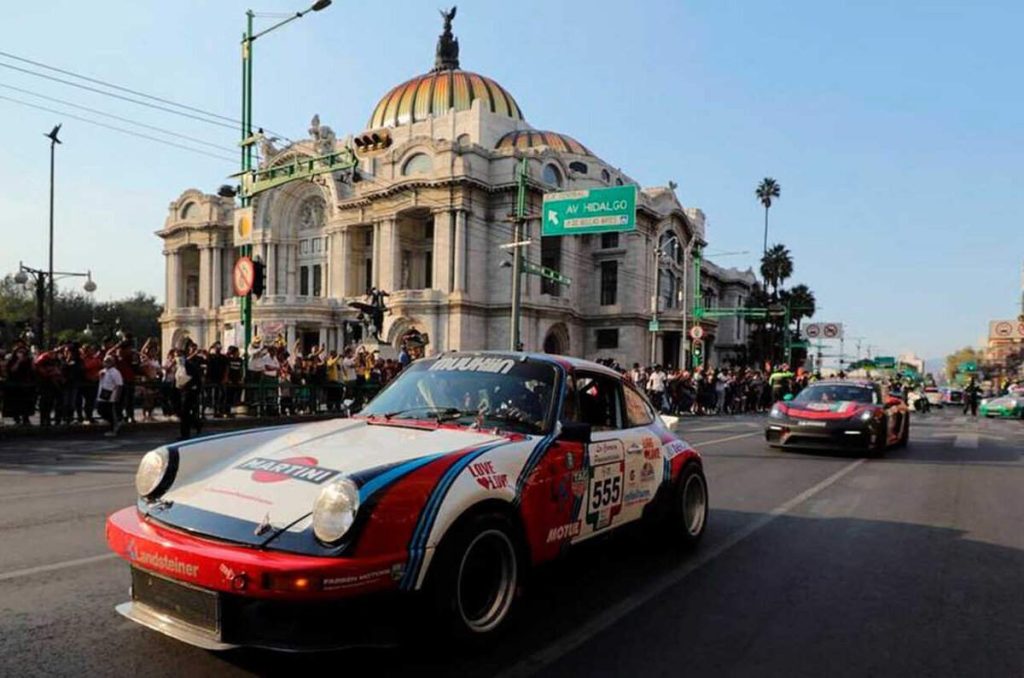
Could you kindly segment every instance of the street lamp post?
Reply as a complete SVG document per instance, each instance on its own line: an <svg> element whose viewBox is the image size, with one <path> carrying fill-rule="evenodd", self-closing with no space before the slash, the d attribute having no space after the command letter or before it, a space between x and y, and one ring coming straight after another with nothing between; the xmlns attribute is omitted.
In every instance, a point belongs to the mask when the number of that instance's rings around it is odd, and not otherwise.
<svg viewBox="0 0 1024 678"><path fill-rule="evenodd" d="M311 12L319 12L332 4L332 0L318 0L306 9L294 14L259 32L253 33L253 21L256 14L251 10L246 10L246 31L242 39L242 106L241 129L241 168L243 175L249 173L253 168L253 145L257 140L253 137L252 122L252 47L255 40ZM240 310L244 331L244 350L247 351L252 339L252 292L241 298ZM250 206L252 198L244 191L240 199L242 208ZM240 249L241 256L252 256L252 245L243 245Z"/></svg>
<svg viewBox="0 0 1024 678"><path fill-rule="evenodd" d="M660 266L662 258L668 248L669 243L673 243L676 248L681 244L677 235L671 234L664 244L657 243L654 249L654 272L653 291L651 310L652 314L651 323L650 365L656 364L656 351L658 331L655 330L658 322L660 287ZM684 336L683 340L685 343L685 322L686 310L684 301ZM685 277L684 279L684 299L685 297Z"/></svg>
<svg viewBox="0 0 1024 678"><path fill-rule="evenodd" d="M62 143L57 136L63 124L58 124L45 136L50 139L50 170L49 203L49 253L48 276L49 283L47 295L48 299L48 309L46 322L47 332L52 338L54 293L54 188L55 166L55 145Z"/></svg>
<svg viewBox="0 0 1024 678"><path fill-rule="evenodd" d="M52 324L53 292L55 279L65 277L85 277L86 281L83 286L84 291L91 294L97 289L96 283L91 279L91 270L84 273L78 272L53 272L51 259L50 270L45 270L29 267L19 262L19 269L14 278L15 282L22 285L27 285L31 277L35 289L36 303L36 335L39 339L39 345L43 350L48 346L47 339L52 342L54 333ZM45 303L49 292L49 313L46 312Z"/></svg>

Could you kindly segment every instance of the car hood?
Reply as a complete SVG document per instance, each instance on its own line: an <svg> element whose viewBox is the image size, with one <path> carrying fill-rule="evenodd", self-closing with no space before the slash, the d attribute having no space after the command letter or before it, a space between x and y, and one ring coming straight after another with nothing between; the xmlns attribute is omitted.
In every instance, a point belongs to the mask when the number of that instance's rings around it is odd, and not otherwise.
<svg viewBox="0 0 1024 678"><path fill-rule="evenodd" d="M838 401L829 403L819 402L812 402L802 403L790 402L787 406L787 414L795 418L818 419L846 419L856 414L866 405L852 401Z"/></svg>
<svg viewBox="0 0 1024 678"><path fill-rule="evenodd" d="M990 399L985 403L988 408L1005 408L1012 409L1015 407L1018 400L1024 400L1024 396L1012 397L1005 396L1001 397Z"/></svg>
<svg viewBox="0 0 1024 678"><path fill-rule="evenodd" d="M364 419L341 419L295 427L226 455L209 469L177 482L163 497L166 508L154 507L153 516L162 522L190 531L250 544L265 544L284 530L301 532L307 528L314 501L324 486L341 477L351 477L360 487L361 495L380 485L372 481L386 472L391 479L445 454L504 440L506 436L460 428L371 423ZM219 440L206 443L205 453L216 452ZM183 458L191 452L182 449Z"/></svg>

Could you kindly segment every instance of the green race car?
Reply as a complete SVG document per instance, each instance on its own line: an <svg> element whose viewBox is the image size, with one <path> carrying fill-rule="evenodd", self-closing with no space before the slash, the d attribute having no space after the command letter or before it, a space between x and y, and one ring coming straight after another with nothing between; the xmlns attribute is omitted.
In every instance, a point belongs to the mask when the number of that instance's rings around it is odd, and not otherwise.
<svg viewBox="0 0 1024 678"><path fill-rule="evenodd" d="M979 415L986 417L994 417L1024 419L1024 395L1018 394L982 400L979 409Z"/></svg>

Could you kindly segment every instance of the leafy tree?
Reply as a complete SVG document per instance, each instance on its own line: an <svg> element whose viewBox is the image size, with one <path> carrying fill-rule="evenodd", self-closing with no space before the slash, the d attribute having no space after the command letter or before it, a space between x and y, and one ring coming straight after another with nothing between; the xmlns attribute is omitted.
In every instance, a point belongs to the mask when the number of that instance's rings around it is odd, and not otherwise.
<svg viewBox="0 0 1024 678"><path fill-rule="evenodd" d="M799 335L802 319L814 317L816 309L816 300L814 294L806 284L798 284L789 289L787 293L791 310L790 319L796 323L796 333Z"/></svg>
<svg viewBox="0 0 1024 678"><path fill-rule="evenodd" d="M983 354L972 347L968 346L960 349L946 356L946 375L949 380L953 381L961 362L980 362Z"/></svg>
<svg viewBox="0 0 1024 678"><path fill-rule="evenodd" d="M765 211L764 244L763 251L767 252L768 220L769 210L772 204L773 200L780 197L781 188L780 184L770 177L765 177L758 186L755 191L755 195L764 207Z"/></svg>

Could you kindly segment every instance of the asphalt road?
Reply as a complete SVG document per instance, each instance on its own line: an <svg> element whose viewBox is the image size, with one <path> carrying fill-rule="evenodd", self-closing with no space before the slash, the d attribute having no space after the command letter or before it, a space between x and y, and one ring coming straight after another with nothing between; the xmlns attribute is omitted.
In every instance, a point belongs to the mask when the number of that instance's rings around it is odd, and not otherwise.
<svg viewBox="0 0 1024 678"><path fill-rule="evenodd" d="M503 641L488 650L403 646L312 655L284 655L255 651L212 654L171 641L119 617L112 607L127 598L127 565L107 554L102 531L105 515L133 501L132 476L141 453L162 441L156 437L97 441L24 439L0 443L0 675L93 675L200 676L275 675L324 668L341 675L576 676L610 675L677 676L1023 676L1024 665L1024 422L970 420L948 411L913 418L910 447L878 458L769 451L762 443L760 421L752 417L685 419L682 434L705 454L713 509L706 537L695 552L679 553L636 531L581 547L564 561L541 569Z"/></svg>

